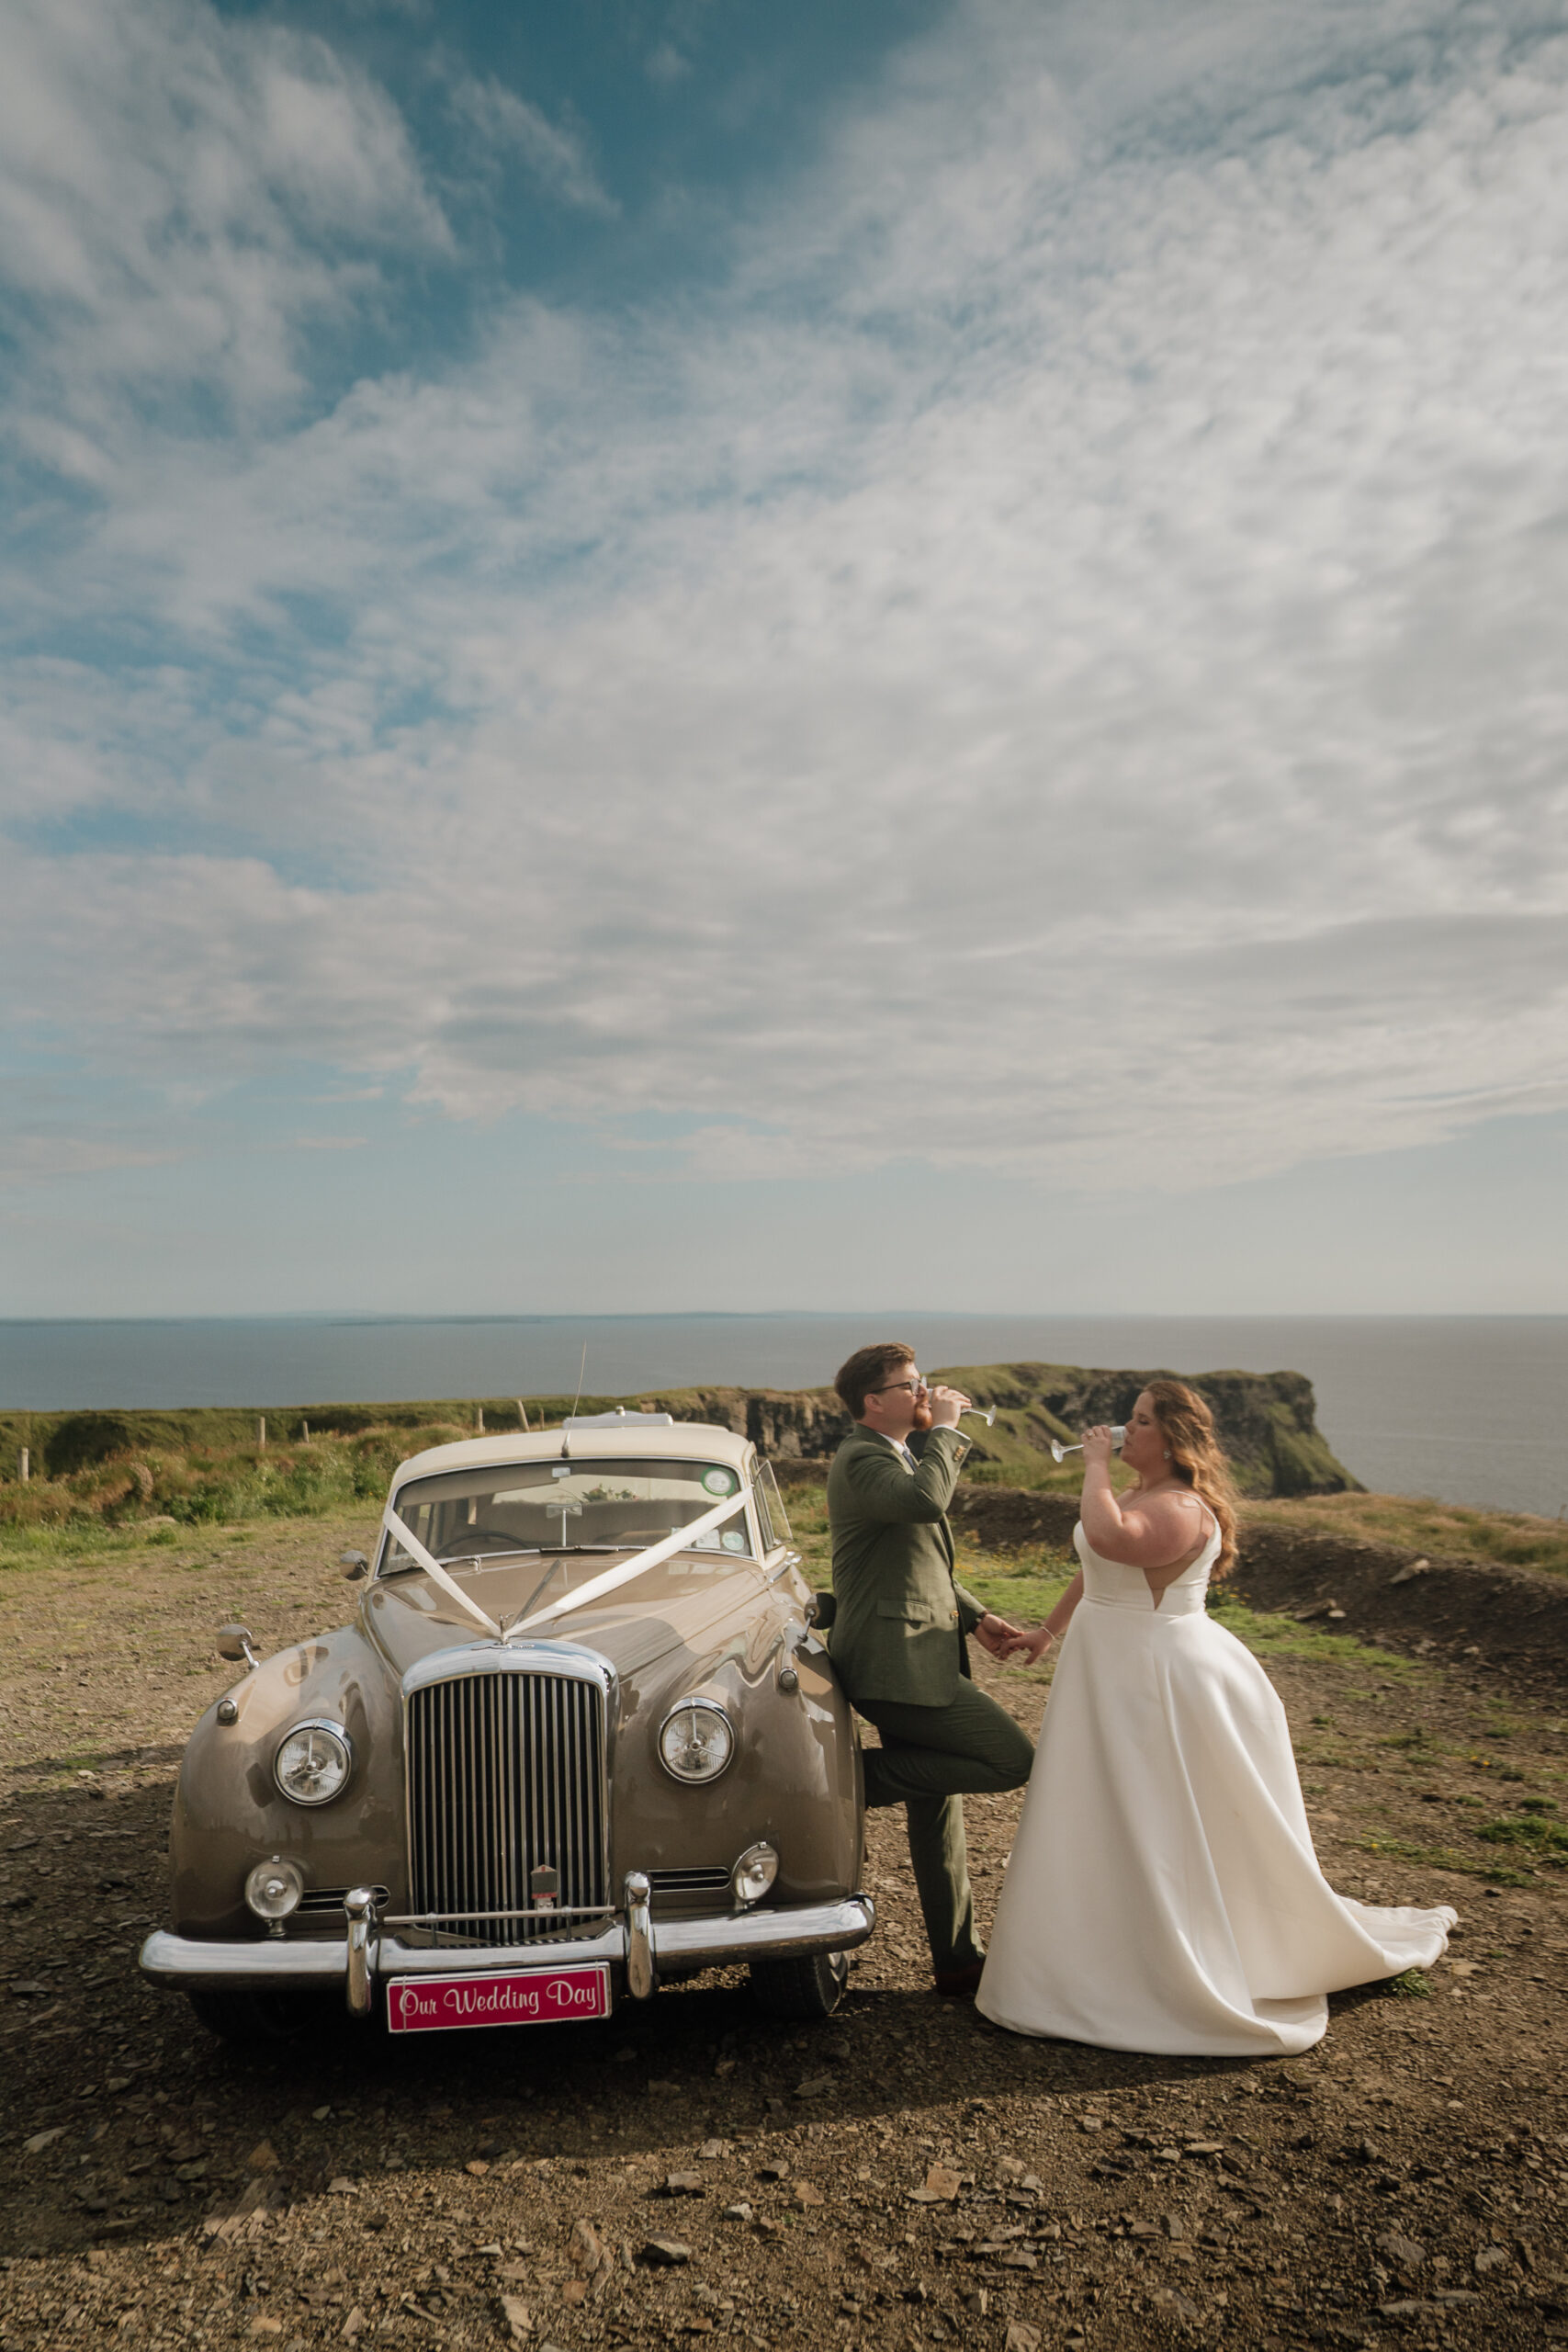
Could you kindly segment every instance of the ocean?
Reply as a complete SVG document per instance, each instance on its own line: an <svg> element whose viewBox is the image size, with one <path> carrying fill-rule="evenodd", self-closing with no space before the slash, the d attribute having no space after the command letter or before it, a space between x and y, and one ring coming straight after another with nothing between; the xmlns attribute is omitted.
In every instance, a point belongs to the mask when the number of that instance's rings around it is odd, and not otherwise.
<svg viewBox="0 0 1568 2352"><path fill-rule="evenodd" d="M426 1318L349 1315L275 1318L0 1321L0 1408L45 1410L71 1408L284 1405L572 1392L586 1342L586 1388L603 1396L700 1382L792 1388L825 1383L853 1345L882 1336L908 1340L925 1367L1027 1360L1140 1369L1300 1371L1314 1383L1320 1428L1340 1459L1369 1487L1559 1517L1568 1510L1568 1317L1003 1317L896 1312L852 1316L740 1315Z"/></svg>

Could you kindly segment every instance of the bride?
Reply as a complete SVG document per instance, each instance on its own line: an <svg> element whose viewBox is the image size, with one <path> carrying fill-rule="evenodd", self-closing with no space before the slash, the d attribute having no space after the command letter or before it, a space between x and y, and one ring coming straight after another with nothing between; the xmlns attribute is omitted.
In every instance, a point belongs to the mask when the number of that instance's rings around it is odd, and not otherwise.
<svg viewBox="0 0 1568 2352"><path fill-rule="evenodd" d="M1455 1911L1374 1908L1335 1894L1315 1860L1282 1704L1252 1654L1205 1613L1206 1585L1235 1560L1235 1494L1206 1403L1181 1382L1159 1378L1137 1397L1122 1452L1138 1481L1119 1501L1111 1488L1110 1429L1088 1432L1080 1521L1074 1534L1081 1567L1052 1615L1014 1651L1036 1661L1054 1639L1064 1636L1034 1766L976 2004L993 2021L1013 2030L1158 2054L1248 2055L1303 2052L1325 2033L1328 1992L1431 1963L1444 1950Z"/></svg>

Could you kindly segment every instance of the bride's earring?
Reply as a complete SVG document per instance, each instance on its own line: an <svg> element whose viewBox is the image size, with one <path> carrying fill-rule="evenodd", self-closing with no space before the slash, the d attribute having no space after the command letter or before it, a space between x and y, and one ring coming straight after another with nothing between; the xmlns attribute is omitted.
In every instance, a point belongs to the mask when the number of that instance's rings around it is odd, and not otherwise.
<svg viewBox="0 0 1568 2352"><path fill-rule="evenodd" d="M1168 1463L1172 1458L1171 1453L1168 1450L1163 1453L1163 1459Z"/></svg>

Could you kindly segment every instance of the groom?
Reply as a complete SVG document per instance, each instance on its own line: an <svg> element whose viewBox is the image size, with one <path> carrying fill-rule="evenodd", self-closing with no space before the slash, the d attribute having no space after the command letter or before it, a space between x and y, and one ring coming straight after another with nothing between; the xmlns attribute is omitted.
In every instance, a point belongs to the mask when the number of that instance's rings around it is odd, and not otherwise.
<svg viewBox="0 0 1568 2352"><path fill-rule="evenodd" d="M945 1515L969 1442L957 1429L964 1396L947 1387L927 1391L907 1346L888 1343L861 1348L840 1369L834 1386L855 1425L835 1457L828 1485L836 1611L828 1642L836 1671L854 1707L880 1731L881 1748L864 1753L865 1805L905 1804L910 1853L940 1996L971 1998L980 1978L984 1952L976 1936L961 1796L1016 1788L1029 1779L1032 1745L1012 1718L969 1679L966 1634L1000 1658L1022 1637L1011 1623L987 1611L953 1579L954 1549ZM930 1402L933 1426L915 1436L917 1407Z"/></svg>

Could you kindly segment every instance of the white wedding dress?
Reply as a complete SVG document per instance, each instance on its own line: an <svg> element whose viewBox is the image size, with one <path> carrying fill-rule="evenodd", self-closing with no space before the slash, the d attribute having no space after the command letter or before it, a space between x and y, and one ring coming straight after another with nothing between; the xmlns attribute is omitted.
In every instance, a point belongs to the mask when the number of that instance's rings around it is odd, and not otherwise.
<svg viewBox="0 0 1568 2352"><path fill-rule="evenodd" d="M1086 1586L1064 1638L976 2006L996 2023L1016 2031L1151 2053L1242 2056L1301 2052L1325 2033L1329 1992L1431 1963L1444 1951L1453 1909L1375 1908L1336 1895L1316 1862L1281 1702L1252 1654L1205 1613L1205 1590L1220 1541L1217 1529L1198 1559L1156 1598L1142 1570L1104 1560L1089 1546L1080 1523L1074 1534Z"/></svg>

